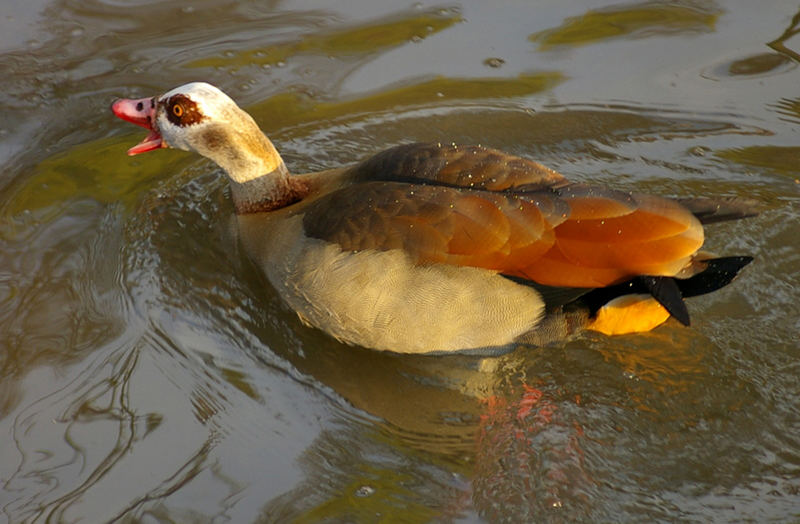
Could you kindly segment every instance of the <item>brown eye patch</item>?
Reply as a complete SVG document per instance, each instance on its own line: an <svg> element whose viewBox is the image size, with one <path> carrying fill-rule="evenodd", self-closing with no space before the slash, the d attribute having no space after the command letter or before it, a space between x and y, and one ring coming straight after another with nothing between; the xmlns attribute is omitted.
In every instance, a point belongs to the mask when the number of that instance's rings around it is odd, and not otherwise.
<svg viewBox="0 0 800 524"><path fill-rule="evenodd" d="M187 96L180 94L176 94L161 102L165 108L167 117L170 122L181 127L189 126L201 122L205 117L198 108L196 103Z"/></svg>

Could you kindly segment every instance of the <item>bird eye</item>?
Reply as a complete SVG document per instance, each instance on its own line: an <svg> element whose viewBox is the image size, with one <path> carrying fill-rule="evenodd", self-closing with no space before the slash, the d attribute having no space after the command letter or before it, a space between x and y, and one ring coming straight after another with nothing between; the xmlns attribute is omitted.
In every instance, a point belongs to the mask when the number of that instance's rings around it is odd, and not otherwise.
<svg viewBox="0 0 800 524"><path fill-rule="evenodd" d="M204 118L197 105L191 98L181 93L177 93L159 102L159 115L163 114L172 124L182 127L190 126L201 122Z"/></svg>

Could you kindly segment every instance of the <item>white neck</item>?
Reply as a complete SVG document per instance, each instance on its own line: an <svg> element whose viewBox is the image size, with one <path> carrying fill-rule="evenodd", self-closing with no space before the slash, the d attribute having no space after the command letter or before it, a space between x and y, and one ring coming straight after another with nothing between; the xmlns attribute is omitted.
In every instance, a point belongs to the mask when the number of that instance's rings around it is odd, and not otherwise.
<svg viewBox="0 0 800 524"><path fill-rule="evenodd" d="M279 208L299 200L299 189L271 141L254 125L245 127L243 132L232 131L230 127L212 127L202 131L202 139L196 147L199 153L213 160L227 172L232 190L232 197L238 213L249 213Z"/></svg>

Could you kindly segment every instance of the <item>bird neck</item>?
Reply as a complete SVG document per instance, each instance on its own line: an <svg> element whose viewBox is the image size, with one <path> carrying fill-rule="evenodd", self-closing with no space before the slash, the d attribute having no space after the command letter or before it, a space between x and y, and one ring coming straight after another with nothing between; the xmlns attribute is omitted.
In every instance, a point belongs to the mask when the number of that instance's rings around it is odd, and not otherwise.
<svg viewBox="0 0 800 524"><path fill-rule="evenodd" d="M269 139L259 130L257 134L240 135L236 141L227 142L230 146L218 149L214 159L228 174L231 187L232 198L238 215L270 211L284 207L300 200L307 192L304 184L290 175L288 170L278 152Z"/></svg>

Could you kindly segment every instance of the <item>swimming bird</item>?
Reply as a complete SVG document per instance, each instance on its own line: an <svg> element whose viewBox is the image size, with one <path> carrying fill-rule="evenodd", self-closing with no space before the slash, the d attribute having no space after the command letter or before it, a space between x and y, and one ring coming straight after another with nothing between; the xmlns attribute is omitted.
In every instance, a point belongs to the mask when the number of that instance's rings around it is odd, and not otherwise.
<svg viewBox="0 0 800 524"><path fill-rule="evenodd" d="M683 298L713 291L728 284L752 258L748 256L716 257L703 251L704 224L754 215L751 204L737 198L670 198L570 182L559 173L535 161L481 146L417 143L394 146L353 165L292 176L275 147L252 118L218 87L195 81L150 98L115 100L113 114L150 131L146 138L128 150L129 156L167 147L193 151L214 161L228 175L242 246L283 299L303 321L348 344L401 353L499 352L523 344L548 344L589 328L610 335L651 330L672 316L687 326L690 318Z"/></svg>

